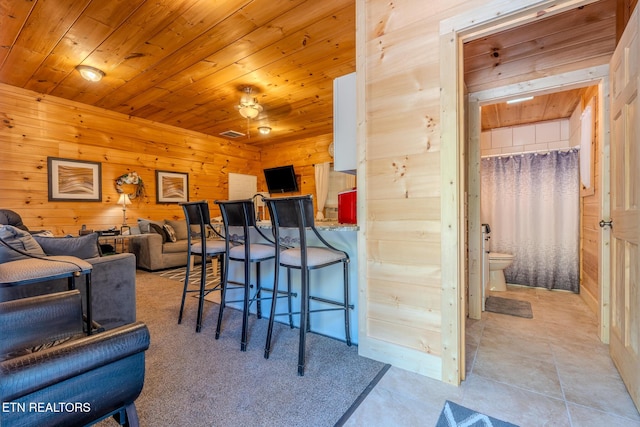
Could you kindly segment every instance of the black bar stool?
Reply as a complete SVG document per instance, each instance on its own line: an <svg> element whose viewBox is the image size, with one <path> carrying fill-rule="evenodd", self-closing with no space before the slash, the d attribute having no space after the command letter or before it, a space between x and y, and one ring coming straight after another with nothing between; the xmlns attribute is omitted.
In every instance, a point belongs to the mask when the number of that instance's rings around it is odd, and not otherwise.
<svg viewBox="0 0 640 427"><path fill-rule="evenodd" d="M205 201L197 201L195 202L186 202L180 204L184 211L187 224L188 245L189 249L181 305L179 314L178 323L180 324L182 320L185 303L186 294L190 292L199 292L199 303L197 315L196 332L201 331L204 302L205 296L212 292L222 289L222 282L224 267L225 243L222 236L218 233L211 223L208 203ZM218 258L221 262L221 278L220 283L207 288L206 284L207 266L207 259ZM192 256L201 256L201 274L199 287L190 289L189 286L189 277L192 264ZM192 225L199 228L200 241L192 243ZM207 239L210 230L219 237L217 239Z"/></svg>
<svg viewBox="0 0 640 427"><path fill-rule="evenodd" d="M276 264L287 268L288 288L291 289L291 269L297 269L301 271L301 304L300 311L295 313L276 313L276 299L272 301L264 358L269 357L274 319L276 315L293 314L300 314L300 330L298 364L298 374L303 377L305 365L305 351L306 333L309 329L310 313L337 310L344 312L345 332L345 340L347 345L351 347L349 311L354 306L349 304L349 269L350 261L347 253L332 246L322 237L315 227L314 222L314 214L313 201L311 194L303 196L265 199L270 213L276 245ZM343 301L338 301L311 295L310 290L310 271L333 265L338 263L343 263ZM297 229L298 244L294 248L283 245L281 231L285 228L292 228ZM307 231L312 231L319 240L321 245L309 246L307 242ZM321 307L331 306L335 307L310 309L310 300L321 302ZM276 270L274 288L277 293L278 277L278 267ZM286 243L295 242L296 238L288 238Z"/></svg>
<svg viewBox="0 0 640 427"><path fill-rule="evenodd" d="M261 299L272 299L262 297L262 290L272 291L272 288L263 288L260 275L260 263L266 261L274 259L276 251L275 244L256 227L255 207L252 199L224 201L216 201L220 208L223 221L224 232L226 247L225 266L221 302L215 338L219 339L223 315L223 311L227 303L243 302L243 316L241 346L241 351L246 351L247 344L248 322L251 305L256 302L257 319L261 319ZM230 261L242 262L244 267L244 282L228 280ZM226 293L229 285L244 289L244 296L242 300L226 301ZM251 296L251 264L256 264L256 272L255 293ZM252 243L251 233L255 230L267 243Z"/></svg>

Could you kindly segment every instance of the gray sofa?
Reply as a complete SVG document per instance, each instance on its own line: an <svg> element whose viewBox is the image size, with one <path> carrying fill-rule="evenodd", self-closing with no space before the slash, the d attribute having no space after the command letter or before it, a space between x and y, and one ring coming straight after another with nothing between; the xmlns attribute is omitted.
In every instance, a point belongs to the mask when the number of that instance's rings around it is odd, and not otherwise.
<svg viewBox="0 0 640 427"><path fill-rule="evenodd" d="M92 314L93 320L108 329L135 322L136 318L135 255L127 253L84 259L92 265L91 280ZM0 287L0 301L7 301L32 296L67 291L67 279L56 280L11 287ZM80 278L75 281L82 295L83 303L86 312L86 292L84 279Z"/></svg>
<svg viewBox="0 0 640 427"><path fill-rule="evenodd" d="M130 253L102 256L101 257L96 234L72 238L60 238L31 236L22 224L18 229L9 224L0 226L0 233L4 241L18 248L23 252L40 257L66 255L82 259L92 265L91 278L92 316L94 321L101 324L107 330L136 321L136 265L135 256ZM58 279L22 285L10 285L0 286L0 302L68 290L68 279ZM4 245L0 245L0 262L9 262L19 259L29 259L28 255L23 255ZM77 278L76 285L82 294L83 304L86 311L86 298L85 279Z"/></svg>
<svg viewBox="0 0 640 427"><path fill-rule="evenodd" d="M188 246L187 239L171 242L163 241L163 237L159 234L155 233L148 233L146 234L141 234L131 238L129 242L129 249L135 256L137 263L137 267L149 271L154 271L185 266L188 260Z"/></svg>
<svg viewBox="0 0 640 427"><path fill-rule="evenodd" d="M153 221L139 218L137 229L132 229L133 233L141 233L129 238L129 251L135 254L138 268L150 271L154 271L185 266L189 260L188 233L186 220L173 220ZM192 243L198 243L200 237L195 229L191 229ZM194 262L199 263L201 258L195 257Z"/></svg>

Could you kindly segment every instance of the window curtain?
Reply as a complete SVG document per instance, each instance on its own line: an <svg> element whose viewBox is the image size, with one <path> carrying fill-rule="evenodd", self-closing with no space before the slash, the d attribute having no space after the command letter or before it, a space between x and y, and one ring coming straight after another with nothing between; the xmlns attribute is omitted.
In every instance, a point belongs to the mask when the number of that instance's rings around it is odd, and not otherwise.
<svg viewBox="0 0 640 427"><path fill-rule="evenodd" d="M324 219L324 209L327 198L329 187L329 181L330 163L326 161L325 163L315 164L315 180L317 201L316 206L317 210L316 219L320 220Z"/></svg>
<svg viewBox="0 0 640 427"><path fill-rule="evenodd" d="M545 154L534 153L505 157L484 158L481 162L481 221L490 225L490 248L492 252L509 253L514 255L514 262L504 271L507 283L579 292L579 166L578 151L572 150L568 152L555 151Z"/></svg>

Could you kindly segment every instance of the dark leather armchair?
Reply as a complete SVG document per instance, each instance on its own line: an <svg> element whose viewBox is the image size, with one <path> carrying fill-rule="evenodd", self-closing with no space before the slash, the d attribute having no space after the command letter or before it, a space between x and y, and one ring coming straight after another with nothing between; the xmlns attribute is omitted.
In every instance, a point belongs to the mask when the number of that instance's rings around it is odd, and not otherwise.
<svg viewBox="0 0 640 427"><path fill-rule="evenodd" d="M83 334L81 297L78 289L4 302L0 304L0 423L3 427L18 426L73 426L88 425L112 415L121 425L138 426L138 419L134 403L143 388L145 367L145 353L150 339L147 327L141 321L89 336Z"/></svg>
<svg viewBox="0 0 640 427"><path fill-rule="evenodd" d="M11 225L15 227L23 230L28 231L28 228L24 224L20 215L12 210L4 209L0 209L0 225Z"/></svg>

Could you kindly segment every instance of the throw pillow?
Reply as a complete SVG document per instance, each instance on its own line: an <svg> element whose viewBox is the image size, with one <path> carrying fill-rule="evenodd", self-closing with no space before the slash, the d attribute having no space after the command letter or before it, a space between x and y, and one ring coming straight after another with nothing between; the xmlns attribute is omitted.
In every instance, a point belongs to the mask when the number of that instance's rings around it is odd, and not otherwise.
<svg viewBox="0 0 640 427"><path fill-rule="evenodd" d="M98 233L92 233L77 237L49 237L38 235L33 236L47 255L55 256L59 255L74 256L83 259L95 258L100 256L100 248L98 240Z"/></svg>
<svg viewBox="0 0 640 427"><path fill-rule="evenodd" d="M200 226L191 225L191 238L194 239L201 239ZM212 228L212 227L206 224L205 225L205 232L206 238L213 238L215 239L219 237L216 233Z"/></svg>
<svg viewBox="0 0 640 427"><path fill-rule="evenodd" d="M27 227L24 224L19 214L11 210L5 209L0 209L0 224L7 225L11 225L17 228L22 230L29 231Z"/></svg>
<svg viewBox="0 0 640 427"><path fill-rule="evenodd" d="M176 240L188 240L188 232L186 220L170 220L166 219L164 223L171 226L175 232Z"/></svg>
<svg viewBox="0 0 640 427"><path fill-rule="evenodd" d="M141 233L145 234L153 232L153 231L150 226L152 224L156 224L162 227L164 223L159 221L154 221L142 218L138 218L137 222Z"/></svg>
<svg viewBox="0 0 640 427"><path fill-rule="evenodd" d="M167 234L163 226L159 225L155 223L150 223L149 226L152 233L156 233L161 235L162 237L162 243L164 244L167 240Z"/></svg>
<svg viewBox="0 0 640 427"><path fill-rule="evenodd" d="M201 238L200 227L199 225L192 225L194 224L190 225L190 230L191 238L194 239L199 239Z"/></svg>
<svg viewBox="0 0 640 427"><path fill-rule="evenodd" d="M175 231L171 225L167 224L166 223L163 227L167 235L167 241L176 242L177 240Z"/></svg>
<svg viewBox="0 0 640 427"><path fill-rule="evenodd" d="M29 232L9 225L0 226L0 263L23 259L27 259L31 256L39 257L46 256L45 252Z"/></svg>

